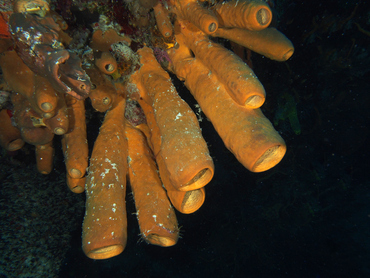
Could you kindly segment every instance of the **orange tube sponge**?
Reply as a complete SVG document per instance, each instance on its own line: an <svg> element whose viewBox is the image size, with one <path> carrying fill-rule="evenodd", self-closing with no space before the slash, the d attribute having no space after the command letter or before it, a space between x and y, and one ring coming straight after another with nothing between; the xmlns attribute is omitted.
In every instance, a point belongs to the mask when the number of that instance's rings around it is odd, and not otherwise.
<svg viewBox="0 0 370 278"><path fill-rule="evenodd" d="M34 95L36 104L39 108L41 110L44 112L42 116L45 118L50 118L54 116L55 115L58 102L58 94L55 90L47 80L46 78L38 75L34 76L35 87L35 91Z"/></svg>
<svg viewBox="0 0 370 278"><path fill-rule="evenodd" d="M156 20L157 26L161 34L165 37L169 37L171 36L173 32L173 28L168 15L168 11L165 9L164 8L161 2L159 2L152 8L154 9L154 13Z"/></svg>
<svg viewBox="0 0 370 278"><path fill-rule="evenodd" d="M7 113L7 109L3 109L1 110L0 111L0 146L9 151L14 151L18 150L22 148L25 142L21 139L21 135L19 130L11 124L11 119Z"/></svg>
<svg viewBox="0 0 370 278"><path fill-rule="evenodd" d="M53 139L54 135L48 128L44 127L35 127L31 128L22 128L21 130L21 134L22 138L25 142L30 144L35 145L45 144L49 142Z"/></svg>
<svg viewBox="0 0 370 278"><path fill-rule="evenodd" d="M154 112L153 108L142 99L138 98L138 102L140 106L143 110L145 115L146 121L147 124L141 124L135 127L141 130L145 135L148 141L148 144L154 153L155 156L159 157L159 155L155 155L159 153L160 153L161 147L161 137L159 128L155 120ZM165 164L163 164L164 166L165 168Z"/></svg>
<svg viewBox="0 0 370 278"><path fill-rule="evenodd" d="M192 190L186 191L180 191L175 188L172 184L169 178L169 174L167 169L161 156L157 156L157 160L156 161L159 169L160 177L163 183L163 184L167 191L167 195L171 202L174 207L180 212L185 214L189 214L194 212L198 210L203 204L205 200L205 192L204 187Z"/></svg>
<svg viewBox="0 0 370 278"><path fill-rule="evenodd" d="M64 101L64 95L58 96L56 92L45 78L41 78L37 76L26 66L18 55L13 51L8 51L5 55L1 55L0 61L0 65L3 71L4 79L11 90L20 94L14 102L27 104L28 110L18 111L20 113L30 114L29 115L28 119L33 119L38 121L37 126L41 125L46 126L54 133L58 135L64 134L68 127L68 120L66 116L66 107ZM21 94L24 98L19 98ZM35 144L39 146L44 144ZM25 109L25 105L21 106ZM21 127L25 127L22 123Z"/></svg>
<svg viewBox="0 0 370 278"><path fill-rule="evenodd" d="M236 104L228 95L225 87L209 69L196 59L187 60L187 61L176 60L176 56L169 54L174 63L176 73L185 78L185 84L194 96L205 114L211 121L226 146L244 166L251 171L255 172L259 172L267 170L279 163L286 151L285 142L274 128L271 123L262 113L259 109L247 109Z"/></svg>
<svg viewBox="0 0 370 278"><path fill-rule="evenodd" d="M54 150L53 146L52 141L48 143L43 145L36 145L36 150L35 148L36 156L36 163L38 171L42 174L49 174L52 170L53 166Z"/></svg>
<svg viewBox="0 0 370 278"><path fill-rule="evenodd" d="M189 21L192 23L205 33L210 34L214 33L218 27L218 20L215 14L210 10L200 5L197 0L172 0L175 7L174 12L181 18Z"/></svg>
<svg viewBox="0 0 370 278"><path fill-rule="evenodd" d="M191 48L197 58L211 71L215 73L220 81L227 87L227 91L234 100L234 101L240 105L255 109L256 108L261 107L265 100L265 92L264 88L252 70L237 55L220 45L209 40L207 36L199 33L191 32L185 24L181 23L181 32L184 36L185 44ZM179 35L176 39L181 39Z"/></svg>
<svg viewBox="0 0 370 278"><path fill-rule="evenodd" d="M140 228L142 238L149 243L166 247L176 244L179 236L179 230L175 213L168 199L165 191L159 178L155 161L152 153L147 144L144 134L139 130L127 123L125 131L128 143L128 154L129 178L131 187L135 201L136 209L136 213Z"/></svg>
<svg viewBox="0 0 370 278"><path fill-rule="evenodd" d="M167 195L170 200L172 204L176 209L182 213L187 214L193 213L200 208L203 204L205 200L205 192L204 187L198 189L186 191L180 191L175 188L172 183L169 177L169 173L167 169L163 159L161 155L156 156L156 162L159 169L160 177L163 183L164 188L167 190ZM153 109L143 101L139 101L143 109L146 113L147 122L151 125L152 129L150 131L147 124L141 124L135 127L142 131L145 135L150 146L154 151L160 148L160 135L158 127L155 122L154 117Z"/></svg>
<svg viewBox="0 0 370 278"><path fill-rule="evenodd" d="M203 204L205 200L205 192L204 187L192 190L186 191L180 191L175 188L172 184L169 178L169 173L167 169L161 156L157 156L157 160L156 161L159 169L160 177L163 183L163 184L167 191L167 195L171 202L174 207L180 212L185 214L189 214L194 212L200 208Z"/></svg>
<svg viewBox="0 0 370 278"><path fill-rule="evenodd" d="M24 64L22 60L14 50L11 50L0 56L0 66L2 70L4 79L9 88L13 91L17 92L21 94L31 103L32 107L37 109L34 104L33 96L35 83L34 78L34 73Z"/></svg>
<svg viewBox="0 0 370 278"><path fill-rule="evenodd" d="M53 117L45 119L42 120L45 124L54 134L58 135L62 135L66 133L68 131L69 121L67 114L67 106L64 99L65 95L60 95L56 109L56 113Z"/></svg>
<svg viewBox="0 0 370 278"><path fill-rule="evenodd" d="M69 128L67 133L63 135L62 141L63 151L67 172L70 177L74 179L78 179L82 178L85 174L86 170L88 166L88 147L86 134L85 111L84 100L78 100L72 97L68 97L67 101L68 103L68 108Z"/></svg>
<svg viewBox="0 0 370 278"><path fill-rule="evenodd" d="M219 28L216 33L212 34L215 36L224 38L230 40L251 50L255 52L265 56L273 60L280 61L286 61L293 55L294 51L294 47L291 41L283 34L276 29L271 27L272 28L267 28L260 31L251 31L243 29L237 28Z"/></svg>
<svg viewBox="0 0 370 278"><path fill-rule="evenodd" d="M188 191L179 191L173 190L167 191L167 194L172 204L176 209L182 213L186 214L190 214L193 213L199 209L203 204L205 200L205 191L204 187L199 189Z"/></svg>
<svg viewBox="0 0 370 278"><path fill-rule="evenodd" d="M200 128L196 117L188 105L178 95L167 72L163 70L156 60L151 49L145 47L137 52L141 57L142 67L131 76L132 81L141 88L138 92L145 102L153 107L155 121L158 125L161 141L160 153L155 153L156 156L161 155L168 170L170 179L173 186L179 190L184 191L194 190L202 187L212 179L214 171L214 167L212 159L209 154L207 146L201 134Z"/></svg>
<svg viewBox="0 0 370 278"><path fill-rule="evenodd" d="M49 143L53 139L54 135L49 128L45 127L43 122L41 120L41 126L35 125L35 122L40 120L38 114L31 108L31 104L29 102L25 97L18 93L12 93L11 98L12 103L14 107L13 112L13 116L19 130L20 130L22 139L26 142L33 145L43 145Z"/></svg>
<svg viewBox="0 0 370 278"><path fill-rule="evenodd" d="M4 55L0 56L0 65L4 75L4 79L10 89L23 95L28 100L31 105L33 110L41 117L50 118L55 115L58 98L56 92L46 78L34 74L24 63L14 50L13 51L9 51Z"/></svg>
<svg viewBox="0 0 370 278"><path fill-rule="evenodd" d="M187 191L180 191L175 188L169 178L169 173L167 169L163 159L161 155L156 156L156 162L159 169L160 178L163 183L164 188L167 190L167 195L170 200L172 204L176 209L182 213L187 214L193 213L200 208L203 204L205 200L205 192L204 187L198 189ZM160 135L158 127L154 120L154 116L153 109L143 101L139 101L140 104L145 112L147 120L152 129L150 131L147 124L141 124L135 127L140 130L146 135L147 141L150 146L154 151L160 148Z"/></svg>
<svg viewBox="0 0 370 278"><path fill-rule="evenodd" d="M172 190L176 191L177 189L173 184L169 177L170 177L168 170L164 161L160 154L161 148L161 137L160 130L155 120L154 109L143 100L139 98L138 102L143 110L146 118L146 124L141 124L135 127L142 131L145 135L147 139L148 144L154 153L155 158L159 171L162 182L164 187L167 191Z"/></svg>
<svg viewBox="0 0 370 278"><path fill-rule="evenodd" d="M218 4L214 7L220 22L220 26L225 27L237 27L251 30L255 31L264 29L264 28L268 27L271 22L272 18L272 13L270 8L264 1L260 0L231 0L233 1L223 2Z"/></svg>
<svg viewBox="0 0 370 278"><path fill-rule="evenodd" d="M90 161L89 172L86 185L86 212L83 223L82 246L83 250L88 257L94 259L106 259L118 255L124 250L127 239L127 221L125 201L127 166L127 143L125 135L125 126L123 117L125 109L125 100L120 98L112 109L107 112L94 146Z"/></svg>
<svg viewBox="0 0 370 278"><path fill-rule="evenodd" d="M116 90L113 84L95 67L88 69L86 69L86 73L90 76L91 81L93 85L89 96L91 103L95 110L100 112L104 112L111 108L117 96Z"/></svg>
<svg viewBox="0 0 370 278"><path fill-rule="evenodd" d="M110 52L106 51L102 52L97 52L95 55L95 64L99 70L105 74L110 74L114 73L117 69L117 63L115 59Z"/></svg>
<svg viewBox="0 0 370 278"><path fill-rule="evenodd" d="M75 179L71 177L67 173L66 178L67 185L72 192L76 193L80 193L84 192L85 187L86 177L79 178Z"/></svg>

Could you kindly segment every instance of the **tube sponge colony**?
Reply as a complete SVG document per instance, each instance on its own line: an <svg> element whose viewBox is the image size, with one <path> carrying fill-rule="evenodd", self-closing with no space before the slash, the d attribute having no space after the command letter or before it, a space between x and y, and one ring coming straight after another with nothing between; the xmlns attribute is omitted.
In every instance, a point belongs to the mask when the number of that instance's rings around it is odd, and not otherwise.
<svg viewBox="0 0 370 278"><path fill-rule="evenodd" d="M238 56L217 42L217 38L226 39L274 60L285 61L293 54L294 48L290 41L276 29L269 27L273 14L265 1L251 0L222 2L187 0L150 1L138 0L116 6L109 1L99 8L81 1L73 1L86 17L83 24L74 18L70 8L58 9L59 1L33 0L15 0L12 10L2 13L9 33L0 37L0 65L4 79L0 118L0 144L5 150L13 151L21 148L26 143L34 145L39 173L49 174L53 167L53 138L60 135L67 172L66 182L74 193L86 192L86 213L83 225L82 245L86 256L95 259L105 259L119 254L124 250L127 239L127 228L125 198L126 178L133 193L141 235L146 242L161 246L171 246L177 243L179 231L174 208L183 213L192 213L201 207L205 200L205 185L211 181L214 174L214 165L195 114L178 94L169 74L175 74L187 87L227 147L245 168L253 172L266 171L280 162L286 151L285 142L260 110L266 98L266 92L251 68ZM86 128L91 113L106 113L89 160Z"/></svg>

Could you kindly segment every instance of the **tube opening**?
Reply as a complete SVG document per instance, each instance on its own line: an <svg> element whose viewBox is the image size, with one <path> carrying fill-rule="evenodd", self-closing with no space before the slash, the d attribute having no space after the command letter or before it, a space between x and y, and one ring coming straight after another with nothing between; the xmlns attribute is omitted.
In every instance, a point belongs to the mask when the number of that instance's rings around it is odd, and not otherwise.
<svg viewBox="0 0 370 278"><path fill-rule="evenodd" d="M110 73L111 71L112 73L115 69L115 66L112 64L106 64L105 66L105 70Z"/></svg>
<svg viewBox="0 0 370 278"><path fill-rule="evenodd" d="M9 151L15 151L21 149L25 143L22 139L16 139L10 142L9 143L6 149Z"/></svg>
<svg viewBox="0 0 370 278"><path fill-rule="evenodd" d="M75 168L73 168L69 170L69 174L71 177L72 178L77 179L82 177L82 174L80 170Z"/></svg>
<svg viewBox="0 0 370 278"><path fill-rule="evenodd" d="M212 169L208 168L204 168L195 175L190 181L185 184L181 186L180 190L183 191L188 191L198 189L203 187L208 183L210 182L213 176L213 172Z"/></svg>
<svg viewBox="0 0 370 278"><path fill-rule="evenodd" d="M201 189L190 191L189 191L185 194L181 207L182 208L181 212L185 214L189 214L194 212L198 210L203 204L205 199L205 191Z"/></svg>
<svg viewBox="0 0 370 278"><path fill-rule="evenodd" d="M104 105L108 105L112 102L111 101L109 97L104 97L102 101L102 102Z"/></svg>
<svg viewBox="0 0 370 278"><path fill-rule="evenodd" d="M245 105L250 107L250 108L254 109L258 108L262 106L265 100L265 98L261 96L257 95L253 95L246 100Z"/></svg>
<svg viewBox="0 0 370 278"><path fill-rule="evenodd" d="M165 247L169 247L175 245L177 242L178 237L177 236L173 238L156 234L151 234L147 236L146 241L151 244L160 246Z"/></svg>
<svg viewBox="0 0 370 278"><path fill-rule="evenodd" d="M80 193L84 192L85 188L81 186L77 185L78 186L75 186L69 189L74 193Z"/></svg>
<svg viewBox="0 0 370 278"><path fill-rule="evenodd" d="M107 259L115 256L120 254L124 249L124 246L120 244L115 244L117 245L112 245L95 249L88 252L87 256L92 259Z"/></svg>
<svg viewBox="0 0 370 278"><path fill-rule="evenodd" d="M262 26L269 25L272 19L271 12L271 11L264 7L260 9L259 9L256 14L256 19L258 23Z"/></svg>
<svg viewBox="0 0 370 278"><path fill-rule="evenodd" d="M62 135L66 133L66 130L64 128L60 127L56 127L53 131L54 131L54 134L58 135Z"/></svg>
<svg viewBox="0 0 370 278"><path fill-rule="evenodd" d="M214 22L213 22L208 26L208 30L210 33L214 33L217 29L218 27L216 23Z"/></svg>
<svg viewBox="0 0 370 278"><path fill-rule="evenodd" d="M284 59L287 60L293 55L294 51L294 49L289 49L283 56Z"/></svg>
<svg viewBox="0 0 370 278"><path fill-rule="evenodd" d="M270 169L279 163L285 154L286 150L286 149L285 145L275 145L264 152L256 162L252 170L254 172L262 172Z"/></svg>
<svg viewBox="0 0 370 278"><path fill-rule="evenodd" d="M43 118L48 119L49 119L54 116L54 113L48 112L44 113L43 114Z"/></svg>
<svg viewBox="0 0 370 278"><path fill-rule="evenodd" d="M52 111L53 107L53 106L52 104L48 102L45 102L41 104L41 108L44 112L48 112Z"/></svg>

